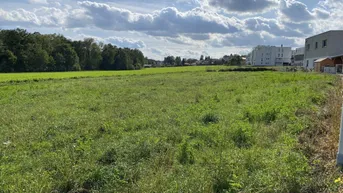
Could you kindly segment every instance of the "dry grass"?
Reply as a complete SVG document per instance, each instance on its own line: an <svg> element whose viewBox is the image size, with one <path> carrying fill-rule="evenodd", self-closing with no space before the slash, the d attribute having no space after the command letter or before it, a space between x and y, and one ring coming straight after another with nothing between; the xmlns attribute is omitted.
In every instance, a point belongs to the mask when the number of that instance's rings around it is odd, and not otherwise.
<svg viewBox="0 0 343 193"><path fill-rule="evenodd" d="M313 168L313 184L309 184L309 186L305 188L304 192L343 192L343 183L335 182L336 179L343 176L336 164L336 158L338 147L340 129L342 98L342 92L343 86L341 77L338 77L333 89L327 94L327 100L319 113L310 113L308 114L311 118L312 125L300 135L299 140L301 148L306 156L308 157L310 164Z"/></svg>

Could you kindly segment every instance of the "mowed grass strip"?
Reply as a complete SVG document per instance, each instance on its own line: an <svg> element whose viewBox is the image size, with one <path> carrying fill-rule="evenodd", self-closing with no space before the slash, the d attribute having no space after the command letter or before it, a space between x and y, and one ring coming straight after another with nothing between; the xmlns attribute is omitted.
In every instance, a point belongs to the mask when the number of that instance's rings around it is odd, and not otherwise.
<svg viewBox="0 0 343 193"><path fill-rule="evenodd" d="M149 68L140 70L136 70L128 71L129 70L121 71L88 71L66 72L50 72L34 73L36 72L30 73L0 73L0 82L19 81L41 80L56 79L74 78L89 77L102 77L113 76L134 75L155 74L164 73L187 72L200 71L204 71L209 67L203 66L191 66L187 67L176 67L154 68ZM215 66L210 68L216 68Z"/></svg>
<svg viewBox="0 0 343 193"><path fill-rule="evenodd" d="M0 192L173 192L304 192L315 187L316 183L311 178L312 167L298 147L298 135L305 129L311 127L310 114L318 111L326 100L326 93L334 87L335 76L315 74L270 72L230 72L226 73L212 72L188 72L184 73L154 74L147 76L120 76L34 82L19 84L5 84L0 90Z"/></svg>

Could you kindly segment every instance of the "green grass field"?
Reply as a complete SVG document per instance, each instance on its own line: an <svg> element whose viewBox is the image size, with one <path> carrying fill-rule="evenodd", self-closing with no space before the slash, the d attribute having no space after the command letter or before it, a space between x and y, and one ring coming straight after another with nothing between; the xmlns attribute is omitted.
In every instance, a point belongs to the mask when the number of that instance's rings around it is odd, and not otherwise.
<svg viewBox="0 0 343 193"><path fill-rule="evenodd" d="M107 77L112 76L135 75L153 74L166 73L186 72L201 71L205 71L205 69L209 67L205 66L199 66L193 67L179 67L153 68L149 68L141 70L131 71L87 71L65 72L51 72L45 73L47 72L39 73L0 73L0 82L17 81L35 80L58 79L74 78L95 77ZM218 67L211 67L212 68L220 68Z"/></svg>
<svg viewBox="0 0 343 193"><path fill-rule="evenodd" d="M305 129L311 127L310 115L320 109L325 100L326 93L334 87L335 76L315 74L270 72L205 72L205 68L179 68L149 69L141 71L5 74L0 74L0 81L4 81L0 88L0 192L181 192L304 192L317 184L311 177L313 168L299 148L298 135ZM10 83L11 80L19 80L75 77L75 76L111 76L76 79L46 80L48 81ZM113 76L133 74L137 76Z"/></svg>

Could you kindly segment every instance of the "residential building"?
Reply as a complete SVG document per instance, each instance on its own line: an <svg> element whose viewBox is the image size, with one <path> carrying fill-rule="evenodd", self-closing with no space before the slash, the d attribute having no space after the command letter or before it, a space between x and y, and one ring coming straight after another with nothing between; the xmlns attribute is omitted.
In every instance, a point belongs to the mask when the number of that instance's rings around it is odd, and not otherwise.
<svg viewBox="0 0 343 193"><path fill-rule="evenodd" d="M290 65L291 63L292 51L291 47L284 47L282 44L281 47L271 46L266 46L260 45L256 47L255 47L252 52L247 55L247 63L252 65L255 66L279 66Z"/></svg>
<svg viewBox="0 0 343 193"><path fill-rule="evenodd" d="M328 31L308 38L306 39L305 44L304 66L308 69L314 69L315 67L316 60L321 60L316 63L320 64L328 60L322 60L326 58L333 60L333 61L333 65L337 66L342 64L343 48L343 30L331 30L333 31ZM325 64L321 64L323 69L325 66ZM332 64L328 64L328 65L332 65Z"/></svg>
<svg viewBox="0 0 343 193"><path fill-rule="evenodd" d="M303 47L299 48L294 49L296 50L292 50L292 64L290 65L295 66L303 66L304 56L305 52L305 48Z"/></svg>

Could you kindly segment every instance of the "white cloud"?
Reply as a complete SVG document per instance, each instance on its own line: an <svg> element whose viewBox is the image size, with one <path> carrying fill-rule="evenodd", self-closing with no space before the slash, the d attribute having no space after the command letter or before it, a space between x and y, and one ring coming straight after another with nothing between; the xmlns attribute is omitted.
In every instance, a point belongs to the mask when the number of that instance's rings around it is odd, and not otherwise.
<svg viewBox="0 0 343 193"><path fill-rule="evenodd" d="M29 3L34 4L48 4L47 0L28 0Z"/></svg>
<svg viewBox="0 0 343 193"><path fill-rule="evenodd" d="M298 30L298 29L291 28L285 25L284 25L277 20L275 19L268 19L261 17L256 17L254 18L249 18L245 20L245 22L246 28L252 31L262 31L267 32L273 35L279 36L294 37L299 37L304 35L303 31Z"/></svg>
<svg viewBox="0 0 343 193"><path fill-rule="evenodd" d="M294 0L281 0L280 5L280 13L286 20L294 22L301 22L314 20L319 19L328 19L330 15L330 12L324 9L320 8L314 8L311 12L308 8L307 5L301 2Z"/></svg>
<svg viewBox="0 0 343 193"><path fill-rule="evenodd" d="M146 48L146 44L143 41L130 38L118 37L101 37L90 35L83 34L79 34L75 37L70 37L70 39L82 40L86 38L91 38L98 42L102 42L106 44L110 43L118 47L127 48L137 49Z"/></svg>
<svg viewBox="0 0 343 193"><path fill-rule="evenodd" d="M276 0L227 0L209 0L209 4L215 7L219 7L224 9L230 12L240 12L240 13L244 12L257 13L261 13L261 11L266 11L276 7L278 5L278 1Z"/></svg>
<svg viewBox="0 0 343 193"><path fill-rule="evenodd" d="M126 31L130 30L141 31L145 31L155 35L161 34L165 36L186 33L220 33L224 34L237 32L239 29L236 27L240 25L237 19L225 17L213 12L211 12L201 8L195 8L189 11L183 12L178 11L175 7L168 7L150 14L145 14L135 13L128 10L115 7L106 4L87 1L77 3L88 11L85 12L86 16L91 17L92 21L88 24L98 27L102 29L118 31Z"/></svg>
<svg viewBox="0 0 343 193"><path fill-rule="evenodd" d="M219 35L211 41L211 45L215 47L223 47L227 46L231 47L235 46L242 47L253 47L257 45L279 45L283 44L285 46L298 46L296 43L296 39L292 38L277 36L272 35L266 32L243 32L245 33L240 33L224 35Z"/></svg>
<svg viewBox="0 0 343 193"><path fill-rule="evenodd" d="M128 38L113 37L109 37L104 39L106 43L107 42L110 43L119 47L123 47L134 48L138 49L139 48L145 48L146 46L144 42L139 40L135 40Z"/></svg>

